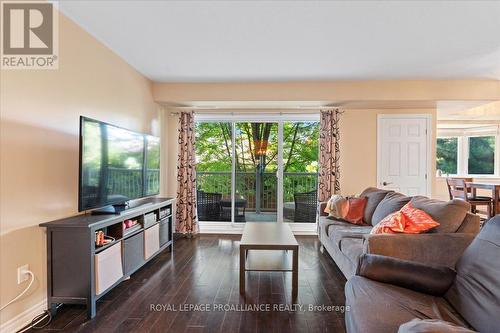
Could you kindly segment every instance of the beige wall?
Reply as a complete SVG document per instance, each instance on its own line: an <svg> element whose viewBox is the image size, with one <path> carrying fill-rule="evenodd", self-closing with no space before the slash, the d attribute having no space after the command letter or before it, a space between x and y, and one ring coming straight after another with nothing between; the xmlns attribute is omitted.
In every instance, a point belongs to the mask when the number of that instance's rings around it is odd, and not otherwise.
<svg viewBox="0 0 500 333"><path fill-rule="evenodd" d="M435 107L437 101L458 100L470 101L489 100L493 101L500 100L500 81L496 80L404 80L388 80L386 81L321 81L250 83L155 83L153 87L155 100L159 102L173 102L180 103L198 101L323 101L339 103L349 108L375 107L384 108L384 103L393 107L397 105L419 105L418 108L425 107Z"/></svg>
<svg viewBox="0 0 500 333"><path fill-rule="evenodd" d="M341 133L341 187L343 195L358 194L368 186L376 186L377 169L377 115L382 114L431 114L433 119L431 128L435 128L436 114L436 109L346 109L342 116L340 125ZM175 180L177 141L177 117L170 115L173 110L165 109L162 133L165 139L164 145L172 156L163 165L167 167L168 178ZM166 195L175 195L176 182L168 181L164 178L163 186ZM435 156L435 146L433 143L431 155L433 165L431 176L435 174L435 162L432 157ZM435 192L434 176L433 178L431 193ZM432 141L435 142L435 131L432 130Z"/></svg>
<svg viewBox="0 0 500 333"><path fill-rule="evenodd" d="M161 144L164 148L161 163L162 167L161 182L162 182L161 187L162 190L161 195L167 197L176 197L177 183L176 178L177 174L176 170L177 164L177 158L178 146L177 142L178 134L178 116L176 111L163 107L160 114L161 124L161 137L162 141Z"/></svg>
<svg viewBox="0 0 500 333"><path fill-rule="evenodd" d="M500 99L500 80L412 80L396 81L321 81L297 82L214 83L154 83L153 88L154 97L157 102L186 105L215 105L219 103L227 107L231 102L242 107L260 101L314 101L338 104L347 110L342 120L341 184L344 193L351 194L358 193L367 186L376 184L376 138L377 114L418 113L429 113L433 115L433 142L435 142L436 116L436 107L440 101L496 101ZM169 149L176 148L176 133L170 118L163 123L166 130L164 134L170 138ZM175 177L175 160L169 160L167 164L171 174ZM437 189L432 172L432 194L436 193ZM170 191L175 189L169 184ZM431 156L435 156L434 150Z"/></svg>
<svg viewBox="0 0 500 333"><path fill-rule="evenodd" d="M340 159L341 167L341 189L343 194L347 195L354 194L358 194L367 187L377 185L377 115L382 114L431 114L433 117L432 127L435 128L436 114L436 109L347 109L341 118L341 155ZM435 146L433 143L431 155L433 166L431 175L435 175L435 162L432 157L435 156ZM432 193L434 193L435 184L433 182L432 189ZM433 142L435 142L435 131L433 131Z"/></svg>
<svg viewBox="0 0 500 333"><path fill-rule="evenodd" d="M446 182L446 179L442 177L436 177L435 180L436 187L436 191L434 197L441 200L447 200L449 199L449 195Z"/></svg>
<svg viewBox="0 0 500 333"><path fill-rule="evenodd" d="M454 113L457 114L461 117L467 119L471 121L485 119L489 119L493 124L493 122L497 123L500 118L500 100L493 102L472 108ZM495 119L497 120L490 120Z"/></svg>
<svg viewBox="0 0 500 333"><path fill-rule="evenodd" d="M46 298L46 250L44 230L37 224L77 213L78 153L78 137L79 115L85 115L135 130L158 134L157 106L152 98L152 83L139 74L120 58L68 19L60 17L60 61L58 70L31 70L1 71L1 101L0 222L1 230L0 253L0 304L5 304L25 287L26 283L18 285L16 279L16 268L27 263L36 276L36 282L27 296L0 312L0 323L4 322Z"/></svg>
<svg viewBox="0 0 500 333"><path fill-rule="evenodd" d="M440 113L437 124L458 124L462 125L469 124L475 124L472 126L477 126L477 124L482 124L484 126L500 124L500 100L493 102L465 110L456 110L449 112L445 110L443 118L443 113ZM436 177L435 182L436 186L434 196L439 199L444 200L449 200L449 195L445 177ZM482 177L473 177L474 181L481 182L493 182L495 183L500 182L500 178L490 176ZM491 192L487 190L479 190L476 191L480 195L491 196ZM452 119L457 117L461 119Z"/></svg>

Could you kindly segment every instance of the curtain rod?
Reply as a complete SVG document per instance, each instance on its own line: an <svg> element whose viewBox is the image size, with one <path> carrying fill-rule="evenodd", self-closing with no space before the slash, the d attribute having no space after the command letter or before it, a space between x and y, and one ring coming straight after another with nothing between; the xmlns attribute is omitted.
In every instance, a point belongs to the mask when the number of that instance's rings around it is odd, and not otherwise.
<svg viewBox="0 0 500 333"><path fill-rule="evenodd" d="M211 109L201 109L185 107L180 108L174 108L180 111L174 111L169 114L172 115L178 115L183 110L187 110L192 111L199 114L264 114L285 115L289 114L293 115L306 113L310 114L314 114L319 113L319 111L333 108L337 107L326 107L320 108L316 107L293 108L284 108L280 109L272 108L259 108L261 109L254 108L244 109L246 108L230 109L217 109L219 108Z"/></svg>
<svg viewBox="0 0 500 333"><path fill-rule="evenodd" d="M304 112L304 110L295 112L237 112L233 111L211 112L206 112L192 111L196 114L224 114L233 115L238 114L245 115L243 114L254 115L258 114L273 115L287 115L308 114L318 114L320 110L318 108L317 112ZM181 113L180 111L178 112L171 112L170 114L171 116L178 115Z"/></svg>

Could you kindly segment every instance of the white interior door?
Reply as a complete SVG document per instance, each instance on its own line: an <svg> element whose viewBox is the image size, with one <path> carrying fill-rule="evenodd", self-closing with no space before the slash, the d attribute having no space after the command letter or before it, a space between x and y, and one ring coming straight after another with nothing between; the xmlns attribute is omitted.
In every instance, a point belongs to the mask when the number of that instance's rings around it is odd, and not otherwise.
<svg viewBox="0 0 500 333"><path fill-rule="evenodd" d="M430 141L430 116L426 115L379 115L378 120L378 128L377 173L378 187L387 189L391 189L411 196L416 195L430 195L430 188L428 180L429 175Z"/></svg>

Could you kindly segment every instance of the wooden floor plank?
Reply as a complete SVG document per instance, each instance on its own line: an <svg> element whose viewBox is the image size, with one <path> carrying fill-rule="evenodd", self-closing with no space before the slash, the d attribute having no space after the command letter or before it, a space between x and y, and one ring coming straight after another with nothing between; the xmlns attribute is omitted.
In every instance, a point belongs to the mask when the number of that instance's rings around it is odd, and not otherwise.
<svg viewBox="0 0 500 333"><path fill-rule="evenodd" d="M42 331L59 332L203 332L209 333L216 332L226 333L239 332L345 332L344 314L340 312L308 311L310 305L344 305L344 277L328 254L319 252L319 240L312 236L298 236L299 249L299 288L297 304L303 306L291 309L291 273L275 272L247 272L247 290L244 296L239 294L239 245L240 235L201 235L194 238L180 238L176 240L173 254L166 250L98 301L96 318L88 321L84 306L62 305L53 321ZM210 304L212 311L180 310L180 306ZM246 311L243 306L268 304L271 311ZM233 306L222 310L214 310L216 305ZM157 309L153 311L151 305Z"/></svg>

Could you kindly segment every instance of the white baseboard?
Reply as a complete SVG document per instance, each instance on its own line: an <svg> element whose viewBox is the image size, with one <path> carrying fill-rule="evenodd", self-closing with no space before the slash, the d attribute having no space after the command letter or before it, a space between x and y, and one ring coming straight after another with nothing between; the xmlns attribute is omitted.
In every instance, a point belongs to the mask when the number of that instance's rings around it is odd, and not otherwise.
<svg viewBox="0 0 500 333"><path fill-rule="evenodd" d="M302 230L304 231L297 230L296 232L294 229L293 233L294 235L299 236L316 236L318 235L316 230L312 231L308 231Z"/></svg>
<svg viewBox="0 0 500 333"><path fill-rule="evenodd" d="M203 221L199 223L199 230L200 234L242 234L244 227L245 223L239 223L233 224L230 222L207 222ZM294 235L317 235L317 225L312 223L291 223L289 224ZM276 222L262 222L265 223L278 223Z"/></svg>
<svg viewBox="0 0 500 333"><path fill-rule="evenodd" d="M230 222L207 222L203 221L199 223L199 232L202 234L242 234L243 230L244 224L233 224Z"/></svg>
<svg viewBox="0 0 500 333"><path fill-rule="evenodd" d="M47 307L47 300L43 298L43 300L36 304L19 314L7 321L0 326L0 333L13 333L17 331L26 325L31 322L34 317L42 313Z"/></svg>

